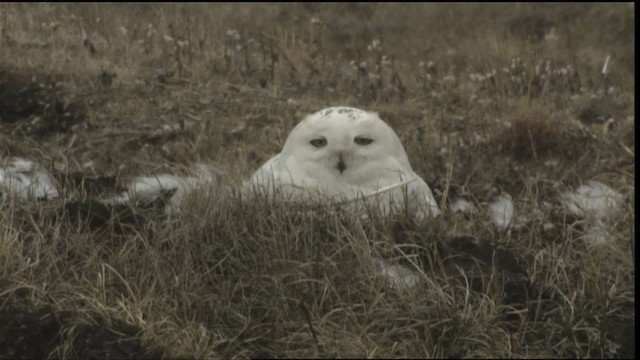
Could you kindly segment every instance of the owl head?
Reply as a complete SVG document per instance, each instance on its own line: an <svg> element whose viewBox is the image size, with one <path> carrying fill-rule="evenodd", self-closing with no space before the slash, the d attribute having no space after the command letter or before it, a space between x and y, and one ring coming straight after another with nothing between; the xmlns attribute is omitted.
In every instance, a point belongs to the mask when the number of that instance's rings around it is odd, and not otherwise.
<svg viewBox="0 0 640 360"><path fill-rule="evenodd" d="M277 166L279 171L296 170L291 177L311 178L321 181L334 181L341 184L357 186L369 186L381 180L385 182L394 181L401 181L406 171L411 169L405 150L394 131L375 113L349 107L331 107L308 116L292 130L283 148Z"/></svg>

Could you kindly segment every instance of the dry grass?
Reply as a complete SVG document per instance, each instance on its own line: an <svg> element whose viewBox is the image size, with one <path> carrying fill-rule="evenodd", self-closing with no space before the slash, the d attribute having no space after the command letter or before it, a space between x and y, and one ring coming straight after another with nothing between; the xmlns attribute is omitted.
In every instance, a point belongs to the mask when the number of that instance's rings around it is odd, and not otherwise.
<svg viewBox="0 0 640 360"><path fill-rule="evenodd" d="M631 229L635 221L634 16L631 4L243 4L134 4L0 4L0 157L21 156L36 160L55 175L65 199L33 204L17 202L0 209L0 357L157 357L178 358L301 357L635 357L635 279ZM210 162L225 170L225 184L237 184L279 150L293 125L306 114L331 105L349 105L377 111L397 132L417 173L430 183L471 193L482 209L498 191L512 195L517 212L530 218L523 226L499 233L482 213L466 216L450 214L418 224L399 213L387 219L372 213L368 222L348 216L349 211L297 211L277 201L241 201L239 195L212 189L190 199L180 216L167 217L155 207L103 209L90 200L105 190L116 191L130 176L163 172L182 173L195 162ZM604 246L588 247L576 237L582 224L559 211L558 194L592 178L608 184L627 198L621 215L606 225L611 238ZM417 270L424 284L414 289L389 290L384 279L371 272L369 251ZM601 71L608 55L607 73Z"/></svg>

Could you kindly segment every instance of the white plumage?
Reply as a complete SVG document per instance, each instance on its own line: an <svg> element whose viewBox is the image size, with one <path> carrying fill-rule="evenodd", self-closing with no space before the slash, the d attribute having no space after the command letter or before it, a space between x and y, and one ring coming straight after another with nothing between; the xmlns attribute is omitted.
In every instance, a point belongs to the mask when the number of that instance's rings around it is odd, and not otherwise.
<svg viewBox="0 0 640 360"><path fill-rule="evenodd" d="M10 195L23 199L48 199L57 198L59 194L54 184L54 181L50 174L41 166L35 162L18 157L14 157L10 159L5 167L0 167L0 193L3 193L3 199Z"/></svg>
<svg viewBox="0 0 640 360"><path fill-rule="evenodd" d="M308 116L299 123L290 133L281 152L273 157L254 173L247 185L261 192L269 194L277 192L289 198L312 197L327 199L332 202L353 201L362 198L378 200L382 211L387 214L391 207L402 208L405 204L417 218L436 216L440 213L429 186L412 169L405 151L395 132L375 113L348 107L331 107Z"/></svg>

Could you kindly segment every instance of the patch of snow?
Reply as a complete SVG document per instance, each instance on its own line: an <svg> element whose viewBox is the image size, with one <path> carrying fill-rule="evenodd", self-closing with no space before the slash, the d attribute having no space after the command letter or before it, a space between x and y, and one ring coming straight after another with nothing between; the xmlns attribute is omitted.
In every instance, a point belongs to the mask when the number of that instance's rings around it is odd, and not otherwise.
<svg viewBox="0 0 640 360"><path fill-rule="evenodd" d="M170 193L167 205L166 212L170 213L178 211L186 196L199 187L215 181L221 183L225 173L210 164L196 164L192 172L196 176L180 176L168 174L163 174L151 176L142 176L134 178L126 187L127 189L121 193L107 200L107 202L114 203L129 203L133 201L141 201L150 202L162 196L167 193Z"/></svg>
<svg viewBox="0 0 640 360"><path fill-rule="evenodd" d="M133 201L152 201L160 196L165 192L169 191L173 192L168 201L168 205L172 208L177 209L180 205L188 192L194 189L198 182L198 178L192 177L182 177L166 174L152 176L144 176L138 177L133 180L126 186L128 189L110 200L115 203L127 203Z"/></svg>
<svg viewBox="0 0 640 360"><path fill-rule="evenodd" d="M8 189L8 193L3 194L3 199L10 195L23 199L48 199L57 198L59 194L54 183L53 177L41 166L35 162L18 157L12 157L4 168L0 168L0 188Z"/></svg>
<svg viewBox="0 0 640 360"><path fill-rule="evenodd" d="M468 200L463 197L457 196L451 203L449 207L449 210L453 213L475 213L476 209L474 205Z"/></svg>
<svg viewBox="0 0 640 360"><path fill-rule="evenodd" d="M611 235L609 234L601 220L596 220L595 222L587 225L585 229L580 236L576 237L582 240L589 246L607 243Z"/></svg>
<svg viewBox="0 0 640 360"><path fill-rule="evenodd" d="M560 200L565 209L570 213L577 216L593 218L598 220L613 216L618 211L620 204L623 199L622 195L605 184L595 181L590 181L586 184L582 185L572 192L566 192L560 195Z"/></svg>
<svg viewBox="0 0 640 360"><path fill-rule="evenodd" d="M489 216L491 220L497 228L501 231L506 230L511 224L513 219L514 213L514 206L512 201L510 197L503 195L496 198L488 207L487 211Z"/></svg>
<svg viewBox="0 0 640 360"><path fill-rule="evenodd" d="M408 288L412 288L418 285L421 281L419 274L415 271L405 266L389 263L388 261L378 258L371 258L378 273L386 277L388 281L388 287L391 289Z"/></svg>
<svg viewBox="0 0 640 360"><path fill-rule="evenodd" d="M610 219L616 215L620 210L620 205L624 198L623 195L604 184L596 181L589 181L573 191L569 191L560 195L560 201L565 210L569 213L584 219L585 227L582 233L578 238L583 240L587 245L591 246L599 244L607 243L611 236L605 228L605 220Z"/></svg>

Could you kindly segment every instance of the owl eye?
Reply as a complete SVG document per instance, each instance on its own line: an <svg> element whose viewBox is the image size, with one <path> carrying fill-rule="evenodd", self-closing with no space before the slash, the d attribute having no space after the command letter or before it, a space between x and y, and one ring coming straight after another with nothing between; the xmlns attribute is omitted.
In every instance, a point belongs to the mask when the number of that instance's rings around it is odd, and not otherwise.
<svg viewBox="0 0 640 360"><path fill-rule="evenodd" d="M319 138L317 139L311 140L310 142L313 146L317 148L321 148L327 145L327 140L324 138Z"/></svg>
<svg viewBox="0 0 640 360"><path fill-rule="evenodd" d="M374 140L369 138L363 137L356 137L354 140L356 144L361 145L368 145L372 143L373 141Z"/></svg>

